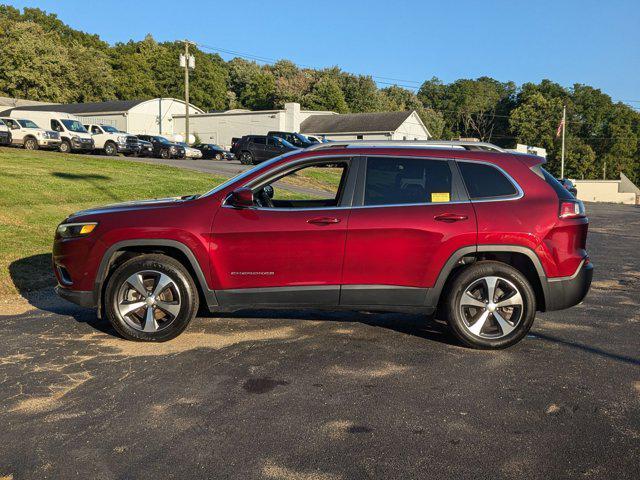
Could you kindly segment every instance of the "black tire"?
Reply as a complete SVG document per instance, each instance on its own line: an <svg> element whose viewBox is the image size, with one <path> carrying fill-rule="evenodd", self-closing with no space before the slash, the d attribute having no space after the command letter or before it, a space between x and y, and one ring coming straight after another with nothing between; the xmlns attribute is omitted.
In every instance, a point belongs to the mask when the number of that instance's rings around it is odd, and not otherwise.
<svg viewBox="0 0 640 480"><path fill-rule="evenodd" d="M170 157L170 153L168 149L162 149L160 153L160 158L165 159L169 159Z"/></svg>
<svg viewBox="0 0 640 480"><path fill-rule="evenodd" d="M536 310L536 304L535 293L529 281L520 271L504 263L492 261L480 261L462 270L451 282L449 292L445 302L448 323L455 336L466 346L478 349L499 349L508 347L518 342L527 335L534 321ZM499 278L496 284L492 305L484 309L472 306L462 306L463 296L467 290L477 285L481 291L489 286L483 278ZM484 326L480 328L479 334L475 334L470 331L475 325L475 320L470 326L468 312L477 312L477 322L486 311L487 317ZM520 295L521 305L515 306L499 307L500 302L495 299L504 301L515 295L512 287ZM507 334L491 309L492 307L502 321L509 320L506 331L512 328ZM495 338L486 338L492 334Z"/></svg>
<svg viewBox="0 0 640 480"><path fill-rule="evenodd" d="M117 156L117 147L115 143L110 141L109 141L105 143L104 150L106 155L109 156Z"/></svg>
<svg viewBox="0 0 640 480"><path fill-rule="evenodd" d="M245 165L249 165L254 164L255 160L254 156L251 152L247 151L243 151L240 155L240 160L241 164Z"/></svg>
<svg viewBox="0 0 640 480"><path fill-rule="evenodd" d="M38 150L39 146L37 140L33 137L27 137L24 141L24 148L27 150Z"/></svg>
<svg viewBox="0 0 640 480"><path fill-rule="evenodd" d="M71 153L71 145L69 141L67 140L62 140L62 141L59 147L59 151L63 153Z"/></svg>
<svg viewBox="0 0 640 480"><path fill-rule="evenodd" d="M159 254L147 254L132 258L118 267L110 277L105 291L104 300L106 317L117 332L126 339L137 341L162 342L170 340L181 334L198 312L199 300L197 288L187 269L178 261L170 257ZM159 325L158 331L146 332L142 330L144 325L135 328L130 324L135 322L138 316L145 317L143 313L133 313L131 317L127 314L128 322L122 315L119 306L123 302L122 291L131 290L127 281L130 277L139 272L145 272L145 276L151 272L158 273L168 276L172 282L171 287L177 294L179 312L175 316L167 315L166 325L153 321L152 323ZM165 315L164 311L153 305L153 311L159 309L159 315ZM145 303L141 296L133 302ZM141 307L146 313L147 305Z"/></svg>

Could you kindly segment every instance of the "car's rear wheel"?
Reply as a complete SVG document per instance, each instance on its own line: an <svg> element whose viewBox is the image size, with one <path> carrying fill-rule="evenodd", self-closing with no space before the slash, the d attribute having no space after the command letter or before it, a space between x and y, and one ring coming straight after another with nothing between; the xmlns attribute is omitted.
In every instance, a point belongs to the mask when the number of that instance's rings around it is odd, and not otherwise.
<svg viewBox="0 0 640 480"><path fill-rule="evenodd" d="M254 164L255 160L255 159L254 155L250 152L249 151L245 151L240 154L240 160L241 164L247 165Z"/></svg>
<svg viewBox="0 0 640 480"><path fill-rule="evenodd" d="M135 257L118 267L110 278L105 291L105 313L114 328L122 337L130 340L160 342L170 340L180 334L195 316L198 310L198 295L196 287L189 273L181 263L174 259L163 255L154 254Z"/></svg>
<svg viewBox="0 0 640 480"><path fill-rule="evenodd" d="M518 342L529 332L535 317L536 307L535 294L531 285L527 279L521 272L507 264L491 261L480 261L466 268L453 280L447 300L448 323L456 336L464 345L474 348L487 349L505 348Z"/></svg>
<svg viewBox="0 0 640 480"><path fill-rule="evenodd" d="M29 137L25 139L24 144L24 148L27 150L37 150L38 148L38 144L36 139L32 137Z"/></svg>

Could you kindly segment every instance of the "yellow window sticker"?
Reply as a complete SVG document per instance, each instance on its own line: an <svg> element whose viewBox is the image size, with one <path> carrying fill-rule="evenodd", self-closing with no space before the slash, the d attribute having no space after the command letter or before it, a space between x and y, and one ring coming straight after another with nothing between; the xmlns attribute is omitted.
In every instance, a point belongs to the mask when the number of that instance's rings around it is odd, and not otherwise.
<svg viewBox="0 0 640 480"><path fill-rule="evenodd" d="M431 202L449 202L450 200L450 193L446 192L433 192L431 195Z"/></svg>

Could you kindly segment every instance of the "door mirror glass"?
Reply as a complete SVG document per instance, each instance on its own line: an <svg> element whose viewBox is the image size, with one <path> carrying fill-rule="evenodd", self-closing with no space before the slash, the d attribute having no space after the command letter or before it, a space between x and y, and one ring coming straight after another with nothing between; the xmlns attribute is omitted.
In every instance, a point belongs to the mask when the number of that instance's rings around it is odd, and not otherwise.
<svg viewBox="0 0 640 480"><path fill-rule="evenodd" d="M254 206L254 197L253 192L250 188L242 187L232 192L229 202L232 206L240 208L248 208Z"/></svg>

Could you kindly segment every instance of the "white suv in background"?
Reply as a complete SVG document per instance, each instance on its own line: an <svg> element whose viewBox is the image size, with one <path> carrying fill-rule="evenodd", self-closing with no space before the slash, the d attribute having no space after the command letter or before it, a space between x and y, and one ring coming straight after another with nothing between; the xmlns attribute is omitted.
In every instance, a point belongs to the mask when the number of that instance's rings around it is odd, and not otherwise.
<svg viewBox="0 0 640 480"><path fill-rule="evenodd" d="M31 120L19 118L2 118L1 120L6 124L10 131L11 137L11 144L22 146L28 150L36 150L40 148L48 148L55 149L59 148L61 144L61 140L60 136L57 132L45 130L41 128Z"/></svg>
<svg viewBox="0 0 640 480"><path fill-rule="evenodd" d="M126 155L138 153L140 149L139 140L134 136L120 131L116 128L110 125L84 124L84 126L92 136L95 145L95 149L104 151L105 155L114 156L121 152Z"/></svg>

